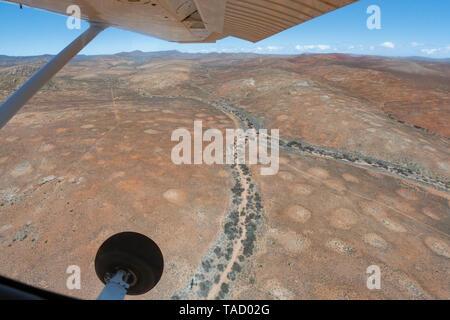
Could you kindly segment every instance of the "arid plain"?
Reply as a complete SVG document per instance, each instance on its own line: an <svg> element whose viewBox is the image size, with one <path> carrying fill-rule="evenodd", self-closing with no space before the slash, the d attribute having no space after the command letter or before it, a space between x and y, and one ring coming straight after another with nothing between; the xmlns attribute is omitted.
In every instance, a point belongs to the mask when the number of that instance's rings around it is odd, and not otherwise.
<svg viewBox="0 0 450 320"><path fill-rule="evenodd" d="M107 56L79 56L43 88L0 133L0 274L43 288L79 298L95 299L103 288L94 271L95 254L101 243L116 232L133 231L145 234L159 244L166 260L162 280L154 290L139 299L450 299L450 63L446 61L333 55L276 56L247 54L184 54L177 52L146 53L133 52ZM174 165L171 160L171 133L178 128L193 130L194 120L202 120L205 128L263 128L280 130L280 170L275 176L260 176L260 166L200 165ZM0 56L0 98L2 102L50 57L17 58ZM66 268L71 265L79 265L82 272L81 290L68 290ZM381 268L381 290L368 290L366 268L375 264Z"/></svg>

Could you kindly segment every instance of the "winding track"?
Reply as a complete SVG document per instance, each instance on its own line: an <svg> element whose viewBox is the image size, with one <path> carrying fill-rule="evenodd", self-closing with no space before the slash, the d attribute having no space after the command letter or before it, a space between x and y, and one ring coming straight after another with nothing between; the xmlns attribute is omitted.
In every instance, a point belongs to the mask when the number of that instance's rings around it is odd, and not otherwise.
<svg viewBox="0 0 450 320"><path fill-rule="evenodd" d="M243 269L243 265L254 252L259 234L262 230L264 214L263 202L259 192L259 185L252 177L250 169L245 165L231 165L230 169L234 184L232 190L232 200L223 223L223 231L204 257L196 273L190 277L189 283L179 292L171 298L176 299L204 298L211 299L228 299L232 293L232 283ZM449 193L450 185L434 178L424 176L419 173L395 164L360 155L351 154L330 148L311 145L305 142L285 137L280 137L280 149L284 151L299 154L308 154L312 156L330 159L354 166L369 169L387 174L396 178L406 180L428 188ZM246 130L251 129L260 130L260 124L247 112L233 105L220 101L202 99L198 97L177 95L178 96L157 96L167 98L182 98L196 100L207 104L223 112L235 123L235 127ZM238 152L235 150L235 160Z"/></svg>
<svg viewBox="0 0 450 320"><path fill-rule="evenodd" d="M242 270L245 262L253 253L255 249L257 234L260 230L263 214L263 208L258 183L254 181L250 170L247 165L230 165L231 175L233 179L232 198L223 225L223 231L204 257L198 270L190 279L188 284L178 293L171 298L176 299L205 298L212 299L228 299L231 294L231 284ZM239 120L234 117L229 113L225 112L234 123L236 128L242 127ZM237 160L237 148L234 152L235 163Z"/></svg>

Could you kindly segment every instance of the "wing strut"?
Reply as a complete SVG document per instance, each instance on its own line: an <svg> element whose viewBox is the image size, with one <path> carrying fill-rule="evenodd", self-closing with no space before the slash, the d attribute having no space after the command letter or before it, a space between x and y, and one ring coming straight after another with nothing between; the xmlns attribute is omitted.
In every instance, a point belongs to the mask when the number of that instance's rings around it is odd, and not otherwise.
<svg viewBox="0 0 450 320"><path fill-rule="evenodd" d="M108 26L95 23L91 23L89 28L56 56L53 58L26 82L2 104L0 106L0 130L18 111L22 107L58 72L91 41L102 31Z"/></svg>

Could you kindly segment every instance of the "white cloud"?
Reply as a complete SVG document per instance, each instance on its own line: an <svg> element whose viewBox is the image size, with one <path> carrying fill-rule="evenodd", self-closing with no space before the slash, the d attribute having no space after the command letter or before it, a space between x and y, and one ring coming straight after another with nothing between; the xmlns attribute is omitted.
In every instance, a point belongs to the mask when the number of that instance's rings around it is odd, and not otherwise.
<svg viewBox="0 0 450 320"><path fill-rule="evenodd" d="M421 52L426 54L429 55L433 55L437 53L446 53L450 52L450 45L440 48L427 48L421 49Z"/></svg>
<svg viewBox="0 0 450 320"><path fill-rule="evenodd" d="M283 49L283 47L281 46L267 46L267 48L266 49L271 52L274 51L279 51Z"/></svg>
<svg viewBox="0 0 450 320"><path fill-rule="evenodd" d="M240 49L238 48L220 48L215 52L222 53L236 53L240 51Z"/></svg>
<svg viewBox="0 0 450 320"><path fill-rule="evenodd" d="M318 44L320 45L298 45L294 48L299 51L320 50L319 51L331 50L332 49L330 45Z"/></svg>
<svg viewBox="0 0 450 320"><path fill-rule="evenodd" d="M413 47L419 47L425 45L422 43L416 42L412 42L411 45Z"/></svg>
<svg viewBox="0 0 450 320"><path fill-rule="evenodd" d="M360 50L360 51L365 49L365 46L360 44L361 45L352 45L348 46L348 50Z"/></svg>
<svg viewBox="0 0 450 320"><path fill-rule="evenodd" d="M316 47L320 50L327 50L331 49L331 46L327 45L319 45Z"/></svg>
<svg viewBox="0 0 450 320"><path fill-rule="evenodd" d="M440 51L442 49L435 48L431 48L433 49L422 49L421 52L426 53L428 55L432 55Z"/></svg>
<svg viewBox="0 0 450 320"><path fill-rule="evenodd" d="M383 47L393 49L395 48L395 44L391 42L385 42L380 45Z"/></svg>
<svg viewBox="0 0 450 320"><path fill-rule="evenodd" d="M316 46L310 45L298 45L294 48L296 48L296 50L301 51L310 50L314 48Z"/></svg>

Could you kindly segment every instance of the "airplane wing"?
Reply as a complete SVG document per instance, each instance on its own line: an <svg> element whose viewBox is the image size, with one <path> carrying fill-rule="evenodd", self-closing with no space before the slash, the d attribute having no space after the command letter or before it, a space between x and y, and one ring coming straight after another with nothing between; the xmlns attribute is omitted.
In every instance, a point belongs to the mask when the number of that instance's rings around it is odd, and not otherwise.
<svg viewBox="0 0 450 320"><path fill-rule="evenodd" d="M212 42L230 36L253 42L257 42L285 30L352 3L359 0L5 0L66 15L70 5L78 5L81 10L81 17L86 20L100 23L152 36L169 41L187 43Z"/></svg>

